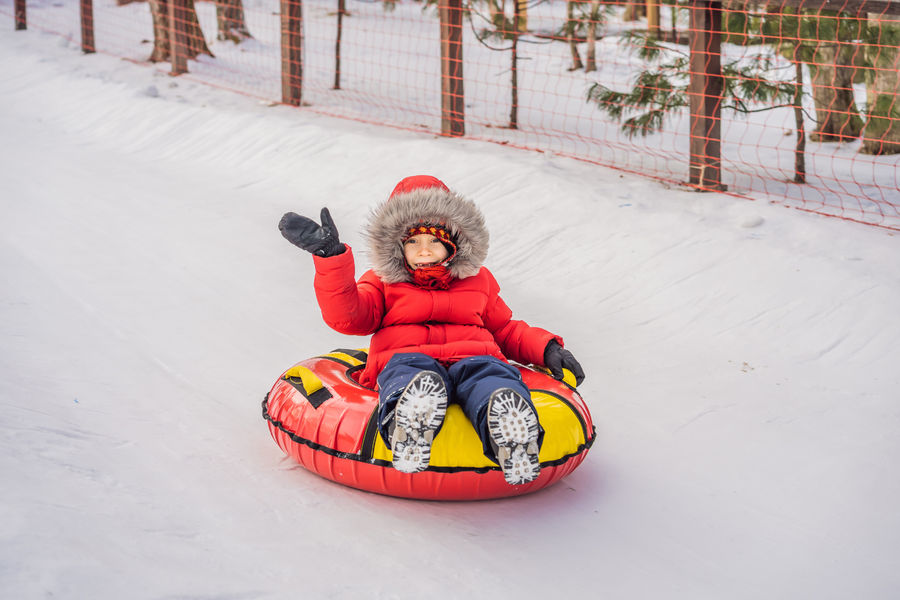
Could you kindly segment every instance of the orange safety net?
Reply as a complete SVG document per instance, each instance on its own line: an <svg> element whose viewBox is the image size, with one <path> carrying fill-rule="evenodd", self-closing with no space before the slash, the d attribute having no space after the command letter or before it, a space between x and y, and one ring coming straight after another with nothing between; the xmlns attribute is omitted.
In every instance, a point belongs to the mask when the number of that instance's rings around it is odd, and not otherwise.
<svg viewBox="0 0 900 600"><path fill-rule="evenodd" d="M93 8L85 39L98 50L207 84L333 116L430 133L442 133L442 102L456 111L456 131L443 124L444 132L541 152L551 152L680 184L775 202L795 208L900 230L900 101L900 0L827 2L814 0L798 5L666 0L615 3L524 0L463 0L457 30L462 58L462 87L442 81L441 23L437 1L285 0L149 0L27 0L27 27L53 32L81 44L83 2ZM14 28L19 0L0 0L0 27ZM455 105L449 94L462 94Z"/></svg>

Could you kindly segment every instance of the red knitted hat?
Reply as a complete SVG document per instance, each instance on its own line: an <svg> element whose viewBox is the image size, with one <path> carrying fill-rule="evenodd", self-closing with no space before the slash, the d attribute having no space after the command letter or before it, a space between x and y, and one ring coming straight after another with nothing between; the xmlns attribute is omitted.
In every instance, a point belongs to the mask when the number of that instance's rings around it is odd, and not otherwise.
<svg viewBox="0 0 900 600"><path fill-rule="evenodd" d="M400 241L403 242L414 236L422 234L428 234L437 238L446 245L451 245L455 252L456 246L449 234L445 229L443 224L434 224L423 222L409 228Z"/></svg>

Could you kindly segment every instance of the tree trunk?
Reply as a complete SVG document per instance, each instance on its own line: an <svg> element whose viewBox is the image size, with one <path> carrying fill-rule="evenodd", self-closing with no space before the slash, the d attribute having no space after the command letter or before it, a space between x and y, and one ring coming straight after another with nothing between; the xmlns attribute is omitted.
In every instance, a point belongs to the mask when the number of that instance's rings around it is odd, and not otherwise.
<svg viewBox="0 0 900 600"><path fill-rule="evenodd" d="M149 59L150 62L163 62L169 60L170 54L168 9L167 0L150 0L151 16L152 14L154 37L154 45L152 53Z"/></svg>
<svg viewBox="0 0 900 600"><path fill-rule="evenodd" d="M171 59L170 29L168 0L149 0L153 19L154 39L154 47L149 62L162 62ZM210 56L214 56L209 49L199 25L199 22L193 0L185 0L186 5L187 19L186 35L187 39L187 58L195 58L202 53Z"/></svg>
<svg viewBox="0 0 900 600"><path fill-rule="evenodd" d="M280 0L281 61L282 103L292 106L302 106L303 76L303 49L304 45L303 34L303 10L302 0Z"/></svg>
<svg viewBox="0 0 900 600"><path fill-rule="evenodd" d="M804 118L802 109L803 79L803 63L799 60L797 56L799 45L795 45L794 56L793 62L796 68L796 84L795 93L793 101L796 127L795 168L794 182L804 184L807 182L806 176L805 159L805 135Z"/></svg>
<svg viewBox="0 0 900 600"><path fill-rule="evenodd" d="M647 0L646 6L647 18L647 28L648 36L654 39L660 39L660 4L659 0Z"/></svg>
<svg viewBox="0 0 900 600"><path fill-rule="evenodd" d="M27 4L25 0L15 0L14 5L14 12L15 30L27 30Z"/></svg>
<svg viewBox="0 0 900 600"><path fill-rule="evenodd" d="M96 52L94 31L93 4L93 0L81 0L80 4L81 38L82 51L87 54Z"/></svg>
<svg viewBox="0 0 900 600"><path fill-rule="evenodd" d="M505 0L488 0L489 8L491 15L491 21L494 27L495 31L506 32ZM504 2L501 6L500 2Z"/></svg>
<svg viewBox="0 0 900 600"><path fill-rule="evenodd" d="M626 22L639 21L645 9L644 0L628 0L628 3L623 14L622 20Z"/></svg>
<svg viewBox="0 0 900 600"><path fill-rule="evenodd" d="M599 0L592 0L590 6L590 13L586 36L586 59L585 72L592 72L597 70L596 63L596 33L599 17Z"/></svg>
<svg viewBox="0 0 900 600"><path fill-rule="evenodd" d="M518 89L517 66L517 46L519 35L517 30L512 35L511 80L511 88L512 86L510 121L509 128L514 130L518 128ZM513 0L514 4L515 23L518 23L520 9L520 5L517 0Z"/></svg>
<svg viewBox="0 0 900 600"><path fill-rule="evenodd" d="M573 64L569 71L575 71L584 67L579 55L575 38L576 22L574 16L574 2L570 0L567 3L567 8L566 35L572 56Z"/></svg>
<svg viewBox="0 0 900 600"><path fill-rule="evenodd" d="M817 49L813 62L809 64L812 80L812 87L818 125L816 129L810 136L811 141L832 142L848 141L858 138L864 125L854 101L852 83L855 72L852 62L852 49L848 47L841 47L835 42L824 42Z"/></svg>
<svg viewBox="0 0 900 600"><path fill-rule="evenodd" d="M677 13L678 5L677 0L673 2L670 16L671 18L671 26L672 36L671 43L675 44L679 44L679 37L677 29Z"/></svg>
<svg viewBox="0 0 900 600"><path fill-rule="evenodd" d="M527 4L528 0L514 0L516 3L516 7L518 10L518 16L516 19L517 29L519 32L526 33L528 32L528 14L527 10L528 8Z"/></svg>
<svg viewBox="0 0 900 600"><path fill-rule="evenodd" d="M438 0L438 13L440 24L441 103L441 134L450 137L460 137L465 135L465 99L463 45L464 14L468 9L462 0Z"/></svg>
<svg viewBox="0 0 900 600"><path fill-rule="evenodd" d="M880 27L878 44L868 46L866 51L874 68L867 71L866 79L867 87L867 104L868 120L863 137L863 146L859 152L876 155L900 154L900 103L897 98L900 91L900 47L880 45L881 39L889 37L897 40L897 31L889 31L889 26L885 24Z"/></svg>
<svg viewBox="0 0 900 600"><path fill-rule="evenodd" d="M722 52L722 15L721 4L714 0L690 0L690 43L689 64L690 78L687 91L690 111L689 124L690 130L689 185L695 186L701 191L727 191L727 186L722 183L721 148L721 115L724 81L721 68Z"/></svg>
<svg viewBox="0 0 900 600"><path fill-rule="evenodd" d="M340 89L340 77L341 67L340 69L341 53L342 22L345 11L345 0L338 0L337 19L337 28L335 52L335 76L333 89L338 90Z"/></svg>
<svg viewBox="0 0 900 600"><path fill-rule="evenodd" d="M231 41L237 44L246 39L253 39L246 25L242 3L242 0L216 0L216 4L217 24L218 28L217 39L221 41Z"/></svg>

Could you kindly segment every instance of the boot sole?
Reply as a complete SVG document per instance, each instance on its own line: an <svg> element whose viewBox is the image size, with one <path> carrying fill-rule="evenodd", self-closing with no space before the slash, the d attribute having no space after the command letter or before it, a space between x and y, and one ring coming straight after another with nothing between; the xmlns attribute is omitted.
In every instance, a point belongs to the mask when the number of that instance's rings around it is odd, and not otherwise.
<svg viewBox="0 0 900 600"><path fill-rule="evenodd" d="M446 387L440 376L432 371L423 371L415 376L406 387L397 404L395 415L395 427L391 438L392 462L394 469L404 473L415 473L423 471L428 467L433 439L444 419L448 403Z"/></svg>
<svg viewBox="0 0 900 600"><path fill-rule="evenodd" d="M508 388L501 388L493 393L489 401L488 416L488 428L492 439L497 447L497 457L506 481L512 485L520 485L536 480L540 472L539 449L537 443L539 432L539 426L537 415L520 394Z"/></svg>

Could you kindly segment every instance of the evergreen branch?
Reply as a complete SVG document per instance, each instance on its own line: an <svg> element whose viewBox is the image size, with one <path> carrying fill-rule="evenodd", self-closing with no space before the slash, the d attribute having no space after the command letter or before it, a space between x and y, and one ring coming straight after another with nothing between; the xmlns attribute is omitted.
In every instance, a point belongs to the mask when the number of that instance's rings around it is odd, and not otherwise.
<svg viewBox="0 0 900 600"><path fill-rule="evenodd" d="M689 57L683 53L666 61L659 61L665 49L653 40L633 31L621 36L620 44L643 42L630 47L632 53L648 60L658 60L656 67L642 70L634 77L631 90L627 92L616 92L596 83L589 87L586 101L594 103L614 121L623 122L622 131L628 137L643 136L662 130L667 116L689 106L689 81L685 81L689 73ZM767 73L783 69L775 66L774 57L769 54L759 54L750 58L749 66L746 57L722 64L722 108L742 115L788 107L793 109L804 94L794 81L784 81L769 78ZM773 103L777 104L754 109L750 103ZM804 115L809 118L809 114L801 107Z"/></svg>
<svg viewBox="0 0 900 600"><path fill-rule="evenodd" d="M620 130L625 134L627 138L632 139L637 135L642 137L646 137L651 133L661 130L667 115L666 111L662 109L653 109L640 115L635 116L625 121Z"/></svg>
<svg viewBox="0 0 900 600"><path fill-rule="evenodd" d="M778 108L798 108L793 104L780 104L778 105L769 106L757 109L748 109L744 110L736 108L734 105L728 106L723 104L722 109L729 109L742 114L747 114L766 111ZM806 117L813 123L818 124L818 121L811 116L805 108L801 108L801 110Z"/></svg>
<svg viewBox="0 0 900 600"><path fill-rule="evenodd" d="M469 9L467 12L471 30L477 41L483 46L492 51L502 52L511 50L513 46L507 47L494 47L484 42L494 39L502 41L509 41L512 37L517 36L517 43L522 44L546 45L551 43L555 40L541 41L537 41L523 38L527 33L518 31L510 20L506 18L505 14L501 14L503 21L498 28L496 23L479 12L472 7L472 3L465 5ZM474 22L471 17L473 14L495 27L494 29L484 28L479 31L476 30ZM548 0L538 0L535 5L539 4ZM522 57L518 60L524 60Z"/></svg>
<svg viewBox="0 0 900 600"><path fill-rule="evenodd" d="M623 32L619 36L619 44L629 46L631 52L644 61L654 61L659 59L663 52L669 52L679 54L687 59L690 56L676 48L670 48L663 46L654 38L633 30Z"/></svg>

